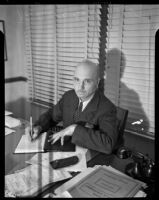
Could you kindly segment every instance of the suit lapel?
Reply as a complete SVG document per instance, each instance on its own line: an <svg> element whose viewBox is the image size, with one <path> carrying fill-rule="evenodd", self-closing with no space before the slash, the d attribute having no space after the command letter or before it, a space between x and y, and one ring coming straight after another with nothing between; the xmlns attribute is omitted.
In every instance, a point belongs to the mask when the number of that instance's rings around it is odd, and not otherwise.
<svg viewBox="0 0 159 200"><path fill-rule="evenodd" d="M98 89L95 93L94 97L91 100L86 107L83 112L82 112L80 117L83 122L83 120L86 121L84 120L88 121L91 120L94 116L94 112L96 112L98 106L99 100L99 93ZM78 106L79 102L79 100L74 90L74 94L73 92L71 100L69 104L70 105L68 109L70 117L72 122L74 121L74 114Z"/></svg>
<svg viewBox="0 0 159 200"><path fill-rule="evenodd" d="M94 118L95 113L98 107L99 99L99 93L100 92L96 91L94 96L90 102L88 104L81 114L81 117L79 118L84 119L87 121L89 121Z"/></svg>
<svg viewBox="0 0 159 200"><path fill-rule="evenodd" d="M70 115L69 113L70 117L71 115L71 120L74 121L74 114L78 106L79 102L79 100L75 92L74 92L71 99L72 101L68 104L70 105L69 110Z"/></svg>
<svg viewBox="0 0 159 200"><path fill-rule="evenodd" d="M86 107L83 112L83 113L86 112L91 112L96 111L98 105L99 99L99 93L100 92L96 91L93 98L91 100Z"/></svg>

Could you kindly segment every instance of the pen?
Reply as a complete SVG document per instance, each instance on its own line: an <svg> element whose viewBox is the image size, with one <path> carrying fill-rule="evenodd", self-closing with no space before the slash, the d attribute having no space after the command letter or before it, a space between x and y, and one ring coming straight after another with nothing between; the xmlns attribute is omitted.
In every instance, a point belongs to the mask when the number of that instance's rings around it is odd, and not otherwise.
<svg viewBox="0 0 159 200"><path fill-rule="evenodd" d="M31 132L31 141L32 139L32 132L33 134L32 130L33 132L32 127L32 117L31 115L30 120Z"/></svg>

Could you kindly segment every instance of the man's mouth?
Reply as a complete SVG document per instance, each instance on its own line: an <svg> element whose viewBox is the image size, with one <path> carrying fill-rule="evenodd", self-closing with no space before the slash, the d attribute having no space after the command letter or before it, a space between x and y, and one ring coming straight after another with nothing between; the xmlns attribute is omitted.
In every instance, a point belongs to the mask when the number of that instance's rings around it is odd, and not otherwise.
<svg viewBox="0 0 159 200"><path fill-rule="evenodd" d="M84 94L86 92L84 91L78 91L79 94Z"/></svg>

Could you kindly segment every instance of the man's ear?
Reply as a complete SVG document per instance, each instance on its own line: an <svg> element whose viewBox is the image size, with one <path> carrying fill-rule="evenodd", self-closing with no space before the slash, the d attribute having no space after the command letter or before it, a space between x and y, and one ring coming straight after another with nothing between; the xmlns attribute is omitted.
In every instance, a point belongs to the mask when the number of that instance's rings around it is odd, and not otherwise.
<svg viewBox="0 0 159 200"><path fill-rule="evenodd" d="M99 86L100 78L98 78L97 83L97 88Z"/></svg>
<svg viewBox="0 0 159 200"><path fill-rule="evenodd" d="M105 81L107 78L107 73L105 69L103 77Z"/></svg>

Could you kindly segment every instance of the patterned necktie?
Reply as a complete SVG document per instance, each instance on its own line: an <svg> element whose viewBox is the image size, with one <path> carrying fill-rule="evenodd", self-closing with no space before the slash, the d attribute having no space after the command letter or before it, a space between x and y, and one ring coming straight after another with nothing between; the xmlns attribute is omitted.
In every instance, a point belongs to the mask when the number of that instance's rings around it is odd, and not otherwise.
<svg viewBox="0 0 159 200"><path fill-rule="evenodd" d="M83 102L81 101L76 111L75 112L74 117L74 121L77 122L79 118L81 111L82 113Z"/></svg>

